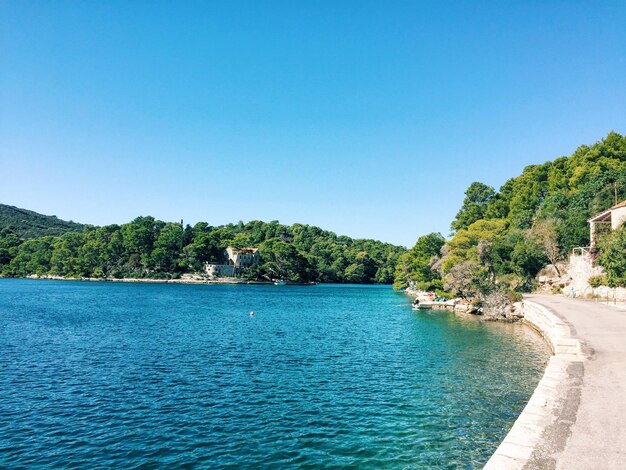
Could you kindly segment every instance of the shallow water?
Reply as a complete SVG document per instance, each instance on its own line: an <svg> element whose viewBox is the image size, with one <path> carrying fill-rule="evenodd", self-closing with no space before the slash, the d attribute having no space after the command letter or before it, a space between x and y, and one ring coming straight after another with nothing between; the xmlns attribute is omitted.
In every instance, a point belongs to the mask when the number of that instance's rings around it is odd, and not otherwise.
<svg viewBox="0 0 626 470"><path fill-rule="evenodd" d="M231 286L106 283L0 279L0 466L79 467L191 466L208 467L331 467L474 468L484 464L521 411L542 374L549 351L536 333L523 326L486 323L441 312L411 312L409 299L385 286Z"/></svg>

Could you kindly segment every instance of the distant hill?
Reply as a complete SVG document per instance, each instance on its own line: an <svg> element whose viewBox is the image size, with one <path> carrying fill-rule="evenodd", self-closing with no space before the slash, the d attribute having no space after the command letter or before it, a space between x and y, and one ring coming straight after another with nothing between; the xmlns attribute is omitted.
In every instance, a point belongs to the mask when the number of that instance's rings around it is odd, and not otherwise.
<svg viewBox="0 0 626 470"><path fill-rule="evenodd" d="M23 277L33 274L80 278L125 278L176 279L188 274L206 276L207 264L221 263L226 247L257 248L260 254L251 265L241 265L231 273L245 280L273 281L282 280L302 284L320 282L370 284L392 282L398 257L407 250L403 247L368 239L354 239L312 226L301 224L283 225L276 221L264 222L260 221L214 226L200 221L193 226L157 220L150 216L137 217L131 223L98 227L70 222L5 205L0 205L0 276ZM18 232L21 240L13 233L3 230L6 226ZM41 237L61 232L57 237Z"/></svg>
<svg viewBox="0 0 626 470"><path fill-rule="evenodd" d="M84 227L84 225L70 221L65 221L53 216L44 215L32 211L3 204L0 204L0 229L8 228L15 232L23 239L29 239L47 236L57 236L70 231L81 231Z"/></svg>

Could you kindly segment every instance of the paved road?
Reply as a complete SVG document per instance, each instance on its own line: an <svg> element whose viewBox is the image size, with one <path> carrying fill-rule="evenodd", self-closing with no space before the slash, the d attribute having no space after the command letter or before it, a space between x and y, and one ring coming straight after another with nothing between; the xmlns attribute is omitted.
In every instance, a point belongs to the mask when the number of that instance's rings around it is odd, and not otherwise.
<svg viewBox="0 0 626 470"><path fill-rule="evenodd" d="M564 297L529 295L528 299L545 306L572 326L576 335L584 345L588 358L583 363L582 384L578 408L562 418L562 422L550 431L551 435L545 437L561 443L553 446L557 469L626 469L626 311L589 301L568 299Z"/></svg>

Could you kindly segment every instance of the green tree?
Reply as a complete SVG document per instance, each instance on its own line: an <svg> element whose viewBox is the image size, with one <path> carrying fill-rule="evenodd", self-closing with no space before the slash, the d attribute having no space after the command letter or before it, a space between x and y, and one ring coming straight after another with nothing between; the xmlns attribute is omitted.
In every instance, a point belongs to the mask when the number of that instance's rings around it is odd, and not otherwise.
<svg viewBox="0 0 626 470"><path fill-rule="evenodd" d="M414 246L408 251L400 256L396 268L394 284L394 288L399 289L407 286L410 281L421 283L420 287L424 290L431 290L440 287L440 283L434 282L440 279L439 273L432 269L433 258L438 257L445 242L444 237L438 233L430 233L419 238Z"/></svg>
<svg viewBox="0 0 626 470"><path fill-rule="evenodd" d="M53 250L50 260L50 273L55 275L77 277L85 275L79 254L79 250L83 244L84 240L82 233L69 232L54 239L52 243Z"/></svg>
<svg viewBox="0 0 626 470"><path fill-rule="evenodd" d="M609 286L615 287L620 286L626 286L626 227L621 227L606 235L599 241L599 255L597 259L597 263L605 268L607 275Z"/></svg>
<svg viewBox="0 0 626 470"><path fill-rule="evenodd" d="M8 266L11 261L17 254L21 241L18 235L10 229L7 228L0 230L0 274L8 274L4 271L8 270Z"/></svg>
<svg viewBox="0 0 626 470"><path fill-rule="evenodd" d="M263 260L267 265L267 272L273 278L279 278L297 282L307 282L311 280L311 276L310 267L308 261L292 244L278 240L270 240L262 244L260 248L261 256Z"/></svg>
<svg viewBox="0 0 626 470"><path fill-rule="evenodd" d="M182 252L183 230L180 224L172 223L168 223L163 226L158 233L153 245L153 249L150 254L150 267L157 272L164 273L172 273L177 272Z"/></svg>
<svg viewBox="0 0 626 470"><path fill-rule="evenodd" d="M489 203L495 195L495 191L493 187L484 184L480 182L473 182L465 192L465 198L462 206L451 225L452 230L456 231L467 228L470 225L483 217Z"/></svg>
<svg viewBox="0 0 626 470"><path fill-rule="evenodd" d="M164 222L157 221L152 217L148 216L146 217L139 217L135 219L130 223L126 224L121 227L126 255L128 259L127 267L134 271L139 271L148 269L150 265L150 256L154 247L154 243Z"/></svg>
<svg viewBox="0 0 626 470"><path fill-rule="evenodd" d="M32 274L43 275L49 273L51 266L52 248L51 244L54 239L51 237L44 237L39 239L28 240L20 245L16 255L11 261L9 265L8 272L10 275L23 277Z"/></svg>

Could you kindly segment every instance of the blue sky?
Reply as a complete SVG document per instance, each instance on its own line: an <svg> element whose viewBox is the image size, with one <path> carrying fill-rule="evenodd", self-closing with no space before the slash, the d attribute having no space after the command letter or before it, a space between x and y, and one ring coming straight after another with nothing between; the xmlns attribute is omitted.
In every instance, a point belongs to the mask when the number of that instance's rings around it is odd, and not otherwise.
<svg viewBox="0 0 626 470"><path fill-rule="evenodd" d="M446 235L468 185L477 180L497 187L527 166L569 154L580 144L592 144L612 130L626 133L626 2L404 2L376 1L274 2L16 1L0 3L0 202L91 224L124 223L139 215L151 215L164 220L207 221L212 224L254 220L308 223L354 237L373 238L409 246L422 234L439 230Z"/></svg>

